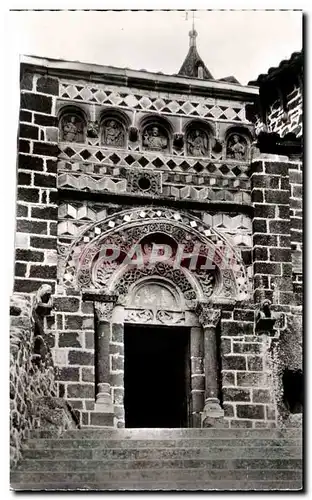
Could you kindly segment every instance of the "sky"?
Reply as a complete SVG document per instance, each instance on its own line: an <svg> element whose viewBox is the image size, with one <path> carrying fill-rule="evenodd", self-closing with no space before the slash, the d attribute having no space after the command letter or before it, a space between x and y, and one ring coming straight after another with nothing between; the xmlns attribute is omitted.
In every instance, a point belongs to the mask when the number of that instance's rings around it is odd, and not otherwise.
<svg viewBox="0 0 312 500"><path fill-rule="evenodd" d="M192 13L185 11L172 10L168 12L158 11L124 12L101 11L61 11L57 12L47 11L10 11L8 18L10 35L16 53L41 56L135 69L144 69L154 72L160 71L166 74L177 73L187 53L189 45L188 33L192 23ZM281 60L289 58L292 53L302 49L302 15L300 11L270 11L260 10L212 11L196 10L195 15L195 27L198 33L197 42L198 51L211 73L217 79L233 74L243 85L256 78L261 73L266 73L271 66L278 66Z"/></svg>

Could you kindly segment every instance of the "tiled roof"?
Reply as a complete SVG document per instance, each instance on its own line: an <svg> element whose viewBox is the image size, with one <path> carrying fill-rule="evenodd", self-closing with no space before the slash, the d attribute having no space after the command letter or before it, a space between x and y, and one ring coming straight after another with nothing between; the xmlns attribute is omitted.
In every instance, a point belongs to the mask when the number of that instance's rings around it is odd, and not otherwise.
<svg viewBox="0 0 312 500"><path fill-rule="evenodd" d="M283 60L280 63L277 67L271 67L266 74L260 74L257 79L252 81L248 82L248 85L259 86L263 83L267 82L270 80L272 80L283 72L288 71L293 68L298 67L303 65L303 55L302 51L298 52L294 52L289 59Z"/></svg>

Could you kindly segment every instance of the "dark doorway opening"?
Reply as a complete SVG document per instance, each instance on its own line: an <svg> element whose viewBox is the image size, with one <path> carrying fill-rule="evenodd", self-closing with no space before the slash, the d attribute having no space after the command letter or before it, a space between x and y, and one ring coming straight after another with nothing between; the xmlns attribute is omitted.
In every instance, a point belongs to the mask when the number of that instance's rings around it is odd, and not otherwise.
<svg viewBox="0 0 312 500"><path fill-rule="evenodd" d="M125 353L124 377L125 393L124 403L125 407L125 426L129 428L176 428L189 426L190 400L190 357L189 348L190 332L188 328L172 327L155 327L135 325L125 325L124 337Z"/></svg>
<svg viewBox="0 0 312 500"><path fill-rule="evenodd" d="M283 380L284 398L284 403L289 410L290 413L302 413L303 409L304 382L303 374L300 370L296 371L285 369L283 373Z"/></svg>

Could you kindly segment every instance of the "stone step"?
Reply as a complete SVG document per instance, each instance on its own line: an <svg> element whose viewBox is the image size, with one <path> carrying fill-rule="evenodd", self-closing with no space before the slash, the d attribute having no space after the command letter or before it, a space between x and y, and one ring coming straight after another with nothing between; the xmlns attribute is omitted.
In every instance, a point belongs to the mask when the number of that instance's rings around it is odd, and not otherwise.
<svg viewBox="0 0 312 500"><path fill-rule="evenodd" d="M206 468L190 469L181 468L175 469L162 468L162 469L125 469L98 471L65 471L59 472L27 471L14 471L11 475L11 484L13 488L15 484L22 483L31 483L39 486L48 483L54 483L58 484L58 488L67 483L76 484L76 488L80 485L89 484L99 482L115 482L119 485L121 481L132 481L138 483L142 481L192 481L195 486L198 482L213 481L285 481L289 482L294 481L298 484L301 479L301 472L297 470L285 469L217 469L206 470Z"/></svg>
<svg viewBox="0 0 312 500"><path fill-rule="evenodd" d="M68 439L99 439L122 440L128 439L143 440L149 440L156 439L158 440L171 439L175 440L180 439L225 438L229 439L234 438L241 438L264 439L262 438L277 439L282 438L287 439L302 438L301 428L270 429L248 429L244 428L240 429L214 428L179 428L171 429L163 428L159 429L151 428L142 428L134 429L122 428L118 429L89 427L80 429L68 430L62 433L61 437ZM54 438L56 433L52 431L37 429L39 430L31 431L29 437L34 438Z"/></svg>
<svg viewBox="0 0 312 500"><path fill-rule="evenodd" d="M79 490L100 491L129 491L133 490L140 491L204 491L212 490L225 491L239 491L244 490L249 491L253 491L257 490L262 491L298 491L302 490L302 484L300 480L287 481L279 480L263 480L258 481L254 480L250 481L234 480L209 480L198 482L184 480L178 481L123 481L110 482L100 481L95 482L86 481L85 483L74 480L64 478L64 481L48 482L28 482L11 483L12 488L17 491L55 491L70 490L75 491Z"/></svg>
<svg viewBox="0 0 312 500"><path fill-rule="evenodd" d="M132 448L148 449L159 448L187 448L191 447L198 448L209 448L218 446L223 447L251 447L255 448L265 446L274 446L278 447L289 446L294 446L301 447L302 443L302 439L295 438L293 439L270 439L265 437L261 439L243 438L233 438L229 439L224 437L220 438L206 438L198 439L194 438L175 440L159 440L155 439L151 440L119 440L73 439L68 439L64 437L59 439L35 438L29 439L25 444L28 449L77 449L86 448L90 449L115 448L125 449Z"/></svg>
<svg viewBox="0 0 312 500"><path fill-rule="evenodd" d="M114 460L109 458L106 460L85 460L81 459L63 460L65 459L56 460L24 459L22 463L17 470L29 471L56 472L115 471L121 470L176 469L201 469L205 468L207 472L211 470L241 470L246 471L256 469L279 470L277 469L290 470L296 470L300 472L302 465L301 459L275 459L271 458L261 459L249 459L244 458L238 459L235 458L231 459L220 458L208 459L203 458L179 459L146 459L134 458L122 460Z"/></svg>
<svg viewBox="0 0 312 500"><path fill-rule="evenodd" d="M231 447L191 448L185 448L171 449L165 448L143 449L79 449L47 449L43 450L31 449L25 449L23 453L23 459L37 459L56 460L60 459L65 460L77 459L84 460L105 460L112 459L121 463L125 460L160 460L173 458L173 459L196 458L208 458L212 459L217 458L223 459L242 458L302 458L302 450L296 446L292 447L269 447L263 446L258 448L252 447L248 448L244 447Z"/></svg>

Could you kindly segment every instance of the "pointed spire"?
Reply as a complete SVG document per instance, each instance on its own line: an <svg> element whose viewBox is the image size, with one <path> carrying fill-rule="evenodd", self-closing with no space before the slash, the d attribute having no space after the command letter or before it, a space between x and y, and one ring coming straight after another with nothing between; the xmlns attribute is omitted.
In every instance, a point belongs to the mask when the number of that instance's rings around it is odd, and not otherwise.
<svg viewBox="0 0 312 500"><path fill-rule="evenodd" d="M198 53L196 45L196 38L198 34L195 28L194 13L193 11L192 29L189 33L189 50L187 55L178 73L179 75L202 79L214 79L209 71L201 58Z"/></svg>

